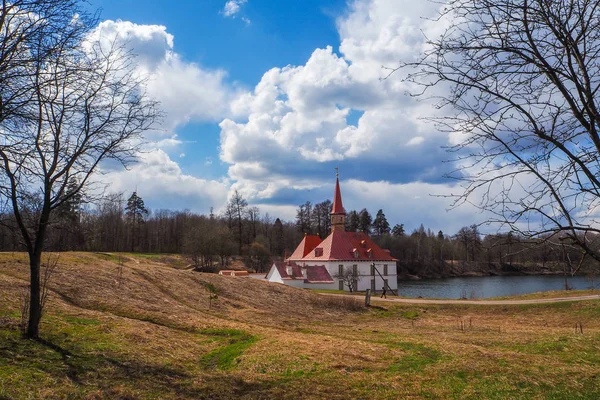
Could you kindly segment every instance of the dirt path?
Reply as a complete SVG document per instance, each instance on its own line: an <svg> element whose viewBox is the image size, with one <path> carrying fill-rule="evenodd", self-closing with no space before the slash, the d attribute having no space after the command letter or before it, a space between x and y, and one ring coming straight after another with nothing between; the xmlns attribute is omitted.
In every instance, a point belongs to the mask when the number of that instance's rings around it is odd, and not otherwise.
<svg viewBox="0 0 600 400"><path fill-rule="evenodd" d="M435 304L439 305L448 304L471 305L510 305L533 304L568 302L590 300L599 300L600 296L595 294L593 295L589 295L566 297L543 298L537 299L507 300L482 300L432 299L408 298L396 298L392 297L385 299L373 296L371 302L405 303L403 304ZM336 294L320 293L324 295L351 297L364 299L361 297L352 295Z"/></svg>

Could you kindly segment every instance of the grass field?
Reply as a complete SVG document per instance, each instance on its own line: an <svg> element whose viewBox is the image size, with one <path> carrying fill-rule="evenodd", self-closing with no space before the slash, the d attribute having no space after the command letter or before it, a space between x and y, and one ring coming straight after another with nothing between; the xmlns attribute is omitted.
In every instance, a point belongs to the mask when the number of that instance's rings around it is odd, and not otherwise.
<svg viewBox="0 0 600 400"><path fill-rule="evenodd" d="M249 279L202 274L177 268L185 262L174 257L78 253L62 253L51 286L51 296L42 324L40 342L23 339L19 332L21 294L27 283L27 259L20 253L0 253L0 399L186 399L354 398L393 399L600 399L600 300L538 305L489 306L447 305L409 305L372 302L375 306L365 311L360 305L363 299L338 298ZM575 333L575 324L583 325L583 333Z"/></svg>

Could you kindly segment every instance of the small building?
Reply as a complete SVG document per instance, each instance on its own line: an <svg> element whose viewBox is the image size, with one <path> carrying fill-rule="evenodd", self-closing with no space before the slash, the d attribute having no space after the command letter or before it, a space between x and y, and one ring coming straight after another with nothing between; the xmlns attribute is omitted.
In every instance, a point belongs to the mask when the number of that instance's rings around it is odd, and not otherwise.
<svg viewBox="0 0 600 400"><path fill-rule="evenodd" d="M336 184L331 214L331 234L323 240L318 236L306 235L290 257L283 262L277 262L273 264L266 277L268 281L281 283L292 286L305 288L349 290L348 283L353 285L353 290L363 291L367 289L374 291L380 291L385 286L393 290L397 290L397 270L396 265L397 259L391 256L389 251L382 249L366 234L362 232L345 232L345 220L346 214L342 204L342 197L338 178L336 175Z"/></svg>
<svg viewBox="0 0 600 400"><path fill-rule="evenodd" d="M284 262L275 262L267 273L266 278L269 282L279 283L299 288L309 287L315 289L330 289L334 286L335 282L324 265L302 266L289 260Z"/></svg>
<svg viewBox="0 0 600 400"><path fill-rule="evenodd" d="M240 277L241 276L246 277L249 275L248 271L234 270L222 270L217 274L227 276L236 276Z"/></svg>

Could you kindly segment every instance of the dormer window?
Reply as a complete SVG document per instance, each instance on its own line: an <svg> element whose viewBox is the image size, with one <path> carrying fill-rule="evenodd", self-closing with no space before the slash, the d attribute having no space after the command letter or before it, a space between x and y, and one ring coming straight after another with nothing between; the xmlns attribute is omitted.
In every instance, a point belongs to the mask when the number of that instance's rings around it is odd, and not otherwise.
<svg viewBox="0 0 600 400"><path fill-rule="evenodd" d="M318 257L323 256L323 248L315 248L314 253L315 257Z"/></svg>
<svg viewBox="0 0 600 400"><path fill-rule="evenodd" d="M362 240L361 243L362 247L365 248L366 248L367 244L365 240Z"/></svg>
<svg viewBox="0 0 600 400"><path fill-rule="evenodd" d="M373 258L373 253L371 248L370 247L367 251L368 258L371 258L369 259Z"/></svg>
<svg viewBox="0 0 600 400"><path fill-rule="evenodd" d="M356 248L355 248L351 251L353 252L354 258L359 258L360 254L358 249Z"/></svg>

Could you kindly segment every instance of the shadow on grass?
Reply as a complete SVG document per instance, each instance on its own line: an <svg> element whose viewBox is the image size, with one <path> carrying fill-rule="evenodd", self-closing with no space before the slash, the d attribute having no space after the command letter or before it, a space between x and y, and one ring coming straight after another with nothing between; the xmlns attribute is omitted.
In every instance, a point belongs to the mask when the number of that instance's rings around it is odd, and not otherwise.
<svg viewBox="0 0 600 400"><path fill-rule="evenodd" d="M143 361L144 354L135 359L119 357L119 353L76 350L47 339L30 340L21 337L18 331L9 331L0 329L0 372L0 381L18 382L0 396L8 394L8 398L20 398L42 389L47 392L54 393L55 397L85 397L92 394L98 398L128 399L154 397L212 399L263 396L282 383L276 380L262 380L247 382L234 372L224 371L218 367L211 369L204 365L195 370L193 366L174 367ZM252 341L250 337L235 343L244 344ZM228 361L236 357L225 357ZM231 346L224 347L232 352ZM64 384L67 379L72 384Z"/></svg>

